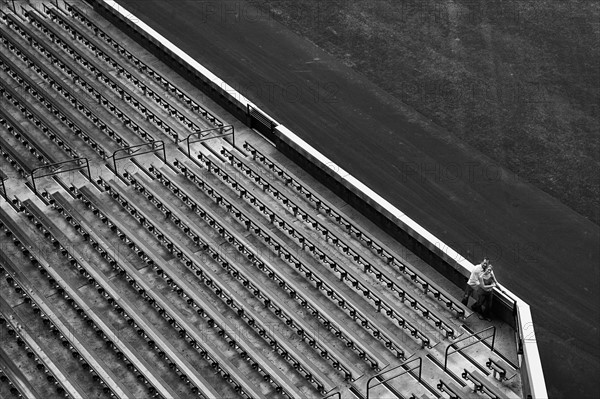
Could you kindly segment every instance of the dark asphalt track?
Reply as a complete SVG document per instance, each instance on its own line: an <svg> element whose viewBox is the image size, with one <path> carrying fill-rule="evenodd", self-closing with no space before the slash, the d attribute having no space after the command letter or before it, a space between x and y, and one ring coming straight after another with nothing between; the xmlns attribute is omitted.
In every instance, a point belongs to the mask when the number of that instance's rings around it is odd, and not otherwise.
<svg viewBox="0 0 600 399"><path fill-rule="evenodd" d="M477 261L485 251L491 257L500 281L531 305L550 397L600 397L597 379L599 372L599 266L600 228L551 197L497 167L493 162L443 131L307 41L290 32L267 15L252 8L244 1L230 2L190 0L118 0L128 9L254 102L324 154L388 200L435 235L472 261Z"/></svg>

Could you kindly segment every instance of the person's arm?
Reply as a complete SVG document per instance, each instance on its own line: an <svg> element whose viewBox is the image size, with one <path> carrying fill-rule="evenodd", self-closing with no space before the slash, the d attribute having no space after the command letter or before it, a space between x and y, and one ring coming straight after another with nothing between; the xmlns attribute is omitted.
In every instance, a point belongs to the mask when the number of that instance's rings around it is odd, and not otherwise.
<svg viewBox="0 0 600 399"><path fill-rule="evenodd" d="M493 279L493 285L496 286L500 284L498 282L493 271L491 271L492 281Z"/></svg>
<svg viewBox="0 0 600 399"><path fill-rule="evenodd" d="M482 288L487 288L484 281L483 277L483 273L480 273L478 277L479 285Z"/></svg>
<svg viewBox="0 0 600 399"><path fill-rule="evenodd" d="M495 287L497 287L499 291L505 293L506 295L506 292L501 288L499 283L496 278L494 272L492 271L491 273L492 275Z"/></svg>
<svg viewBox="0 0 600 399"><path fill-rule="evenodd" d="M483 272L479 277L479 280L480 286L484 289L492 288L496 285L496 281L492 271L493 282L490 284L489 285L485 284L483 276Z"/></svg>

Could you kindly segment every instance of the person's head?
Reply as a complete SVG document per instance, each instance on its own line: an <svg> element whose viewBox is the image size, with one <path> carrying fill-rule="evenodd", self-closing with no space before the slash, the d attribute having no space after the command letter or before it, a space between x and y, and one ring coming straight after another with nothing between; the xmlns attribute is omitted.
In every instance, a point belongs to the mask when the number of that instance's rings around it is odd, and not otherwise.
<svg viewBox="0 0 600 399"><path fill-rule="evenodd" d="M484 258L481 264L483 265L481 266L485 266L484 267L490 263L489 260L489 258L488 257L484 257Z"/></svg>
<svg viewBox="0 0 600 399"><path fill-rule="evenodd" d="M488 273L492 271L493 269L493 267L491 263L487 263L482 266L484 272Z"/></svg>

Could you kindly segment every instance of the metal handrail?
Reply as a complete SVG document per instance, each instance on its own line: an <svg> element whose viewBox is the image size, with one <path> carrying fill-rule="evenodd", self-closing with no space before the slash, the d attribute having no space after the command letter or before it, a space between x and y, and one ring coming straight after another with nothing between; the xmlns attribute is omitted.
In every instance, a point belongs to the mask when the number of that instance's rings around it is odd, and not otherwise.
<svg viewBox="0 0 600 399"><path fill-rule="evenodd" d="M162 149L163 156L163 160L166 164L166 154L165 145L162 140L154 140L154 141L147 143L140 144L126 147L115 150L111 156L113 160L113 170L116 175L118 175L116 160L131 158L136 156L158 151ZM127 152L127 155L126 155L117 159L116 154L120 152ZM147 146L152 146L149 150L141 152L138 149Z"/></svg>
<svg viewBox="0 0 600 399"><path fill-rule="evenodd" d="M5 174L0 174L0 185L2 189L2 193L0 193L1 196L6 199L7 203L9 201L6 189L5 182L8 178L8 176L3 175Z"/></svg>
<svg viewBox="0 0 600 399"><path fill-rule="evenodd" d="M414 359L405 362L388 370L382 372L371 377L367 382L367 388L366 392L367 392L366 398L369 399L370 389L383 384L404 374L409 373L417 368L419 369L418 382L421 382L422 364L422 356ZM387 378L382 381L380 381L376 384L372 386L369 386L372 380L399 368L403 368L410 363L415 361L419 361L419 365L408 369L404 369L404 371L392 377Z"/></svg>
<svg viewBox="0 0 600 399"><path fill-rule="evenodd" d="M444 371L448 370L447 369L447 362L449 355L454 353L459 352L463 349L480 342L484 341L491 337L484 337L482 338L477 335L485 332L489 330L493 330L491 348L492 351L494 351L494 347L496 331L496 326L490 326L478 332L475 332L464 337L454 342L447 346L445 351L444 366ZM449 350L455 346L459 342L475 337L476 341L465 346L461 348L455 348L454 352L449 353Z"/></svg>
<svg viewBox="0 0 600 399"><path fill-rule="evenodd" d="M214 128L196 131L188 135L185 139L182 139L178 142L186 141L187 147L187 153L188 157L191 157L191 153L190 144L204 141L215 138L223 137L232 136L232 144L235 148L235 131L233 125L227 125ZM212 133L218 131L217 135L210 137L206 137ZM194 137L198 137L200 139L193 141L189 141Z"/></svg>
<svg viewBox="0 0 600 399"><path fill-rule="evenodd" d="M36 176L37 178L50 176L58 174L75 170L87 169L88 176L91 180L91 173L88 159L83 157L82 157L56 163L48 164L37 167L32 170L31 175L33 190L37 193L35 181L35 172L41 169L48 168L54 169L50 173ZM62 165L73 162L77 162L78 166L66 170L62 170ZM81 164L83 161L85 164L83 167Z"/></svg>

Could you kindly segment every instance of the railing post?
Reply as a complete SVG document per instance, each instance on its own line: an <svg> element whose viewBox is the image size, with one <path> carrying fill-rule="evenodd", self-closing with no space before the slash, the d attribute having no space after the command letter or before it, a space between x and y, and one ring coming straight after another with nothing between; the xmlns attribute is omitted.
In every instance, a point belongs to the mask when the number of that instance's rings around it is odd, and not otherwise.
<svg viewBox="0 0 600 399"><path fill-rule="evenodd" d="M88 177L91 181L91 172L89 164L89 160L87 158L83 158L85 159L88 175Z"/></svg>
<svg viewBox="0 0 600 399"><path fill-rule="evenodd" d="M374 375L376 376L372 376L367 382L366 389L366 399L369 399L370 393L370 389L369 385L371 382L377 375Z"/></svg>
<svg viewBox="0 0 600 399"><path fill-rule="evenodd" d="M191 157L190 140L191 135L189 135L186 137L187 149L187 153L188 157L192 158Z"/></svg>
<svg viewBox="0 0 600 399"><path fill-rule="evenodd" d="M163 162L166 163L167 163L166 154L166 148L164 144L163 145L162 147L163 151Z"/></svg>
<svg viewBox="0 0 600 399"><path fill-rule="evenodd" d="M118 175L117 171L116 158L116 154L118 150L117 150L112 154L113 162L113 167L114 173Z"/></svg>
<svg viewBox="0 0 600 399"><path fill-rule="evenodd" d="M34 169L33 171L32 169L31 177L32 181L32 185L35 193L37 193L37 191L35 181L34 174L35 170L36 170L38 169Z"/></svg>
<svg viewBox="0 0 600 399"><path fill-rule="evenodd" d="M6 199L7 203L9 201L8 198L7 191L6 193L5 179L1 178L0 177L2 189L2 196Z"/></svg>

